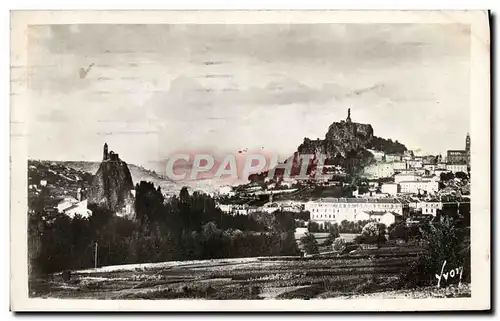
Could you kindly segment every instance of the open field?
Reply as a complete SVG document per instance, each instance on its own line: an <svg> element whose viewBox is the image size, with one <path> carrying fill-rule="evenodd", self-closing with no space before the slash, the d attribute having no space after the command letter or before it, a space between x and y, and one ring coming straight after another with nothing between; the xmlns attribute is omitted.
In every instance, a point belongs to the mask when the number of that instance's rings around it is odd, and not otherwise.
<svg viewBox="0 0 500 321"><path fill-rule="evenodd" d="M71 280L64 282L61 273L30 281L30 297L43 297L95 299L262 299L302 299L325 298L348 298L363 295L380 295L385 291L392 296L415 294L398 290L396 281L400 272L414 260L419 252L418 248L405 246L396 248L386 247L378 250L362 251L354 255L306 258L292 257L272 257L202 260L112 266L72 272ZM453 296L471 295L467 286L449 293ZM425 289L429 293L423 296L431 296L437 291ZM441 297L449 297L448 293Z"/></svg>

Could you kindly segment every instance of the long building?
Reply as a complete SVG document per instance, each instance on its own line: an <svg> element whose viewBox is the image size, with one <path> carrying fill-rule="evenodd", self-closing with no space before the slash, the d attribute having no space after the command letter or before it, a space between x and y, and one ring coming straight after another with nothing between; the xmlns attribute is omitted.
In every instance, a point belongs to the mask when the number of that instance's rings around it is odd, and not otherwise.
<svg viewBox="0 0 500 321"><path fill-rule="evenodd" d="M305 203L304 209L310 212L311 221L317 222L320 226L326 223L336 223L340 224L343 220L351 221L374 220L389 225L393 223L404 215L408 207L407 203L396 198L382 198L378 199L362 198L322 198Z"/></svg>

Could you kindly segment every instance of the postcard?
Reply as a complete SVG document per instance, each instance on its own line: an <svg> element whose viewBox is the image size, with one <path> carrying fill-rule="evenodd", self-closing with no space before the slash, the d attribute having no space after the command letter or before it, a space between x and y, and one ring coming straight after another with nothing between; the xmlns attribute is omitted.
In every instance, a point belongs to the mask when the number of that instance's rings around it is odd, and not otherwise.
<svg viewBox="0 0 500 321"><path fill-rule="evenodd" d="M12 11L11 16L11 277L11 311L437 311L490 309L490 40L488 12L478 11Z"/></svg>

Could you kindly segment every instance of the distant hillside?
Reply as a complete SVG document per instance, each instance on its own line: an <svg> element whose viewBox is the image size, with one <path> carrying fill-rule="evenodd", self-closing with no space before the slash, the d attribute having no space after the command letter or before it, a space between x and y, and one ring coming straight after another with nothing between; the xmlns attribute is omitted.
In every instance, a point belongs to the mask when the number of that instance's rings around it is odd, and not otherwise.
<svg viewBox="0 0 500 321"><path fill-rule="evenodd" d="M51 211L63 197L71 197L76 198L78 189L83 190L88 189L93 179L93 175L87 172L78 170L60 163L48 161L28 160L28 209L35 211Z"/></svg>
<svg viewBox="0 0 500 321"><path fill-rule="evenodd" d="M143 167L132 164L127 164L131 174L133 183L134 185L142 181L147 181L151 182L156 186L160 186L163 192L169 194L176 194L179 192L183 185L169 179L155 172L156 171L149 170ZM99 167L100 162L87 161L65 161L60 163L78 170L87 172L95 175Z"/></svg>

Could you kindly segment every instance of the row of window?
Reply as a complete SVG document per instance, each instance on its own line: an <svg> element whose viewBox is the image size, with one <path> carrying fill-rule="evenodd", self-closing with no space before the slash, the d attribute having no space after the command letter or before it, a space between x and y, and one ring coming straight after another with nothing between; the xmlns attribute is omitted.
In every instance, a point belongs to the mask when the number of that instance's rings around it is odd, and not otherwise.
<svg viewBox="0 0 500 321"><path fill-rule="evenodd" d="M332 216L331 214L329 215L317 214L319 215L312 215L312 218L326 218L333 219L331 218L335 219L335 215L333 214Z"/></svg>
<svg viewBox="0 0 500 321"><path fill-rule="evenodd" d="M391 203L374 203L376 204L370 203L354 203L350 204L340 203L338 204L334 203L330 203L328 204L311 204L310 207L315 208L321 207L348 208L361 208L359 207L368 208L397 208L402 206L401 204Z"/></svg>

